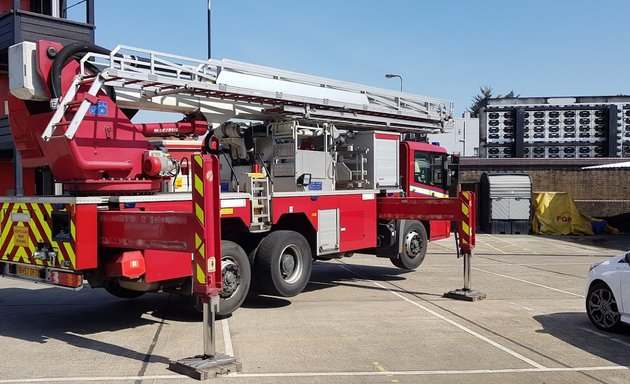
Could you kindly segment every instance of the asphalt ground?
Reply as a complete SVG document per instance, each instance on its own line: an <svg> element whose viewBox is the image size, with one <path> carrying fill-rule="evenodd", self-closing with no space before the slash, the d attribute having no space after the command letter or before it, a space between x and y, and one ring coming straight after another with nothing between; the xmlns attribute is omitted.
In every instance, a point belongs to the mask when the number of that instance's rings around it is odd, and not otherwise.
<svg viewBox="0 0 630 384"><path fill-rule="evenodd" d="M618 383L630 383L630 331L610 335L596 330L588 320L583 306L588 266L630 248L630 236L576 237L546 237L511 235L478 235L476 252L472 262L472 287L488 295L485 301L465 302L442 298L443 293L463 286L462 260L455 257L453 239L431 243L425 263L414 273L395 268L388 260L361 255L335 261L315 263L310 284L302 294L290 299L252 296L234 315L217 323L218 334L217 351L237 356L242 365L242 372L210 380L219 383ZM190 301L168 294L150 294L134 300L120 300L101 290L85 289L75 292L0 278L0 383L192 383L196 381L167 370L169 361L203 353L201 316L191 310Z"/></svg>

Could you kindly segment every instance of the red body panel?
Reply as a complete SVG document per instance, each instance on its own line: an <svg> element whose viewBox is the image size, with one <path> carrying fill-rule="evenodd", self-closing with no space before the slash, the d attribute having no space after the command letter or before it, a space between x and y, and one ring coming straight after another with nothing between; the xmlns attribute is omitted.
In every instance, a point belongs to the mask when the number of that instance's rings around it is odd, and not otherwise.
<svg viewBox="0 0 630 384"><path fill-rule="evenodd" d="M194 252L194 233L191 229L195 223L189 208L188 212L148 211L129 210L125 211L103 211L98 214L98 237L99 245L109 247L141 250L145 249L166 250L188 252Z"/></svg>
<svg viewBox="0 0 630 384"><path fill-rule="evenodd" d="M96 228L97 222L97 206L93 204L82 204L78 205L70 206L75 208L74 217L76 229L76 244L75 246L77 258L76 263L76 269L80 270L85 269L98 268L97 239L97 232Z"/></svg>
<svg viewBox="0 0 630 384"><path fill-rule="evenodd" d="M146 269L145 281L149 283L178 278L187 277L191 275L192 267L192 256L191 252L178 252L154 250L146 250L142 253L144 254Z"/></svg>
<svg viewBox="0 0 630 384"><path fill-rule="evenodd" d="M328 195L314 196L276 197L272 198L273 214L273 223L277 223L283 215L294 213L304 213L311 223L314 229L318 232L318 210L339 209L340 243L340 251L344 252L376 246L376 231L377 227L376 210L376 201L372 194L365 194L372 198L365 198L362 193L347 195Z"/></svg>

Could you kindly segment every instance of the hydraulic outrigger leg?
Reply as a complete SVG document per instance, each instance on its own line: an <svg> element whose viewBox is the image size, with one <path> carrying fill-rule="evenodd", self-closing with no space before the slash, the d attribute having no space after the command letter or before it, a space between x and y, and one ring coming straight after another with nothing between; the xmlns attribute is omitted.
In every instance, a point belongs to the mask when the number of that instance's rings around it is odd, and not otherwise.
<svg viewBox="0 0 630 384"><path fill-rule="evenodd" d="M457 235L459 252L463 258L463 265L464 285L462 289L458 289L444 293L443 297L459 300L474 301L483 299L487 296L484 293L471 289L470 279L471 271L471 264L474 246L475 246L475 226L474 222L475 214L475 206L474 195L470 192L463 192L459 195L462 202L462 208L463 220L459 223Z"/></svg>
<svg viewBox="0 0 630 384"><path fill-rule="evenodd" d="M458 257L462 255L464 259L464 288L444 293L444 297L462 300L473 301L485 298L485 294L471 289L470 284L471 259L475 244L475 198L473 192L461 192L457 198L396 198L390 197L378 199L378 219L393 220L405 219L410 220L443 220L454 221L458 223L457 239Z"/></svg>
<svg viewBox="0 0 630 384"><path fill-rule="evenodd" d="M199 300L203 305L203 354L169 363L169 369L198 380L205 380L215 376L241 371L241 365L235 357L222 354L216 352L216 339L215 318L220 300L218 294L222 287L221 264L221 243L219 211L220 204L218 174L219 176L218 160L215 156L195 155L192 168L193 172L192 213L196 218L194 242L193 289Z"/></svg>

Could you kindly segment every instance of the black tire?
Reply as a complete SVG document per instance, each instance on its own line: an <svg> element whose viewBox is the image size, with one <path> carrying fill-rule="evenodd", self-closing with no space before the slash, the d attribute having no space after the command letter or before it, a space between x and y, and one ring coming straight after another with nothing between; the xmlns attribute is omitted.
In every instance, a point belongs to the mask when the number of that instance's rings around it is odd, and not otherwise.
<svg viewBox="0 0 630 384"><path fill-rule="evenodd" d="M404 229L402 232L402 245L403 251L395 257L390 259L393 265L402 269L413 270L419 267L424 261L426 254L428 242L428 237L424 225L417 221L407 221Z"/></svg>
<svg viewBox="0 0 630 384"><path fill-rule="evenodd" d="M105 290L112 295L119 298L128 299L134 299L139 297L145 294L147 292L131 290L126 288L121 287L116 280L110 280L105 287Z"/></svg>
<svg viewBox="0 0 630 384"><path fill-rule="evenodd" d="M223 317L227 316L232 313L241 306L247 295L250 287L251 279L251 269L249 259L244 250L237 244L231 241L223 240L221 244L222 255L221 264L223 285L223 289L220 293L220 300L219 309L217 315Z"/></svg>
<svg viewBox="0 0 630 384"><path fill-rule="evenodd" d="M616 300L610 288L604 282L596 282L589 289L586 299L586 310L590 321L600 330L611 332L619 331L622 326L621 319Z"/></svg>
<svg viewBox="0 0 630 384"><path fill-rule="evenodd" d="M292 297L303 291L310 278L312 266L312 255L309 243L301 234L293 231L281 230L270 233L262 240L258 248L255 259L255 268L258 287L262 293L275 296Z"/></svg>

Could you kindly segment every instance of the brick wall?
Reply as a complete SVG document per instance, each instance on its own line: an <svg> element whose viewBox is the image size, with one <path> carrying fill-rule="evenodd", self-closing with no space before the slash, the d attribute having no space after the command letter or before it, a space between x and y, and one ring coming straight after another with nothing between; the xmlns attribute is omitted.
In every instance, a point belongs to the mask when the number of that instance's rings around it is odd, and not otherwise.
<svg viewBox="0 0 630 384"><path fill-rule="evenodd" d="M627 213L630 213L630 169L595 169L591 170L571 169L529 169L523 167L519 170L529 174L532 180L534 192L569 192L578 206L586 215L597 217L609 217ZM465 183L474 183L479 182L481 175L484 171L463 169L460 174L460 182ZM510 168L510 172L518 171Z"/></svg>

